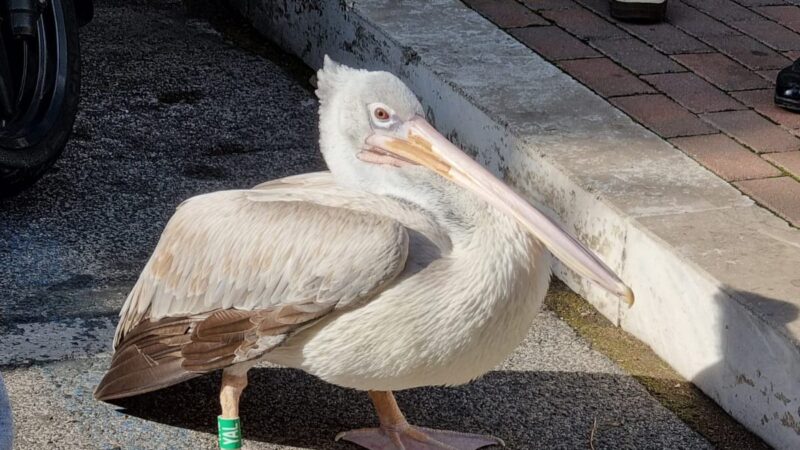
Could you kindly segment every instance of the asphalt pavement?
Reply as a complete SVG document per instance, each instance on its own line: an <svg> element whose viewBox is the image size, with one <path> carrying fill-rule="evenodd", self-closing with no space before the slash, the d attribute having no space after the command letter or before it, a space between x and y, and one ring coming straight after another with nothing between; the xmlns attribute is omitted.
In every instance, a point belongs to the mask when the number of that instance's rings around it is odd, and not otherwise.
<svg viewBox="0 0 800 450"><path fill-rule="evenodd" d="M95 20L81 32L84 62L82 103L73 138L55 169L30 190L0 204L0 365L13 408L16 448L185 449L216 448L218 373L160 391L111 404L94 401L91 393L107 367L116 314L175 206L190 196L209 191L248 187L273 178L324 168L316 146L317 101L303 78L285 69L278 50L269 60L236 46L202 19L189 17L178 1L129 1L97 1ZM398 400L410 421L430 427L494 434L515 449L703 449L711 446L648 394L646 390L549 312L543 312L523 345L503 365L476 382L463 387L421 389L398 393ZM240 412L247 449L346 449L354 446L332 441L339 431L376 424L365 394L328 385L298 371L266 366L253 370Z"/></svg>

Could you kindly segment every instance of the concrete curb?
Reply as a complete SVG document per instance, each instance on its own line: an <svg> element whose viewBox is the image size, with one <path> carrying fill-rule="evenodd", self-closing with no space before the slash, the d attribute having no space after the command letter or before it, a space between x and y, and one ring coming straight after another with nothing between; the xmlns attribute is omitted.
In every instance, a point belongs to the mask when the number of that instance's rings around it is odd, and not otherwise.
<svg viewBox="0 0 800 450"><path fill-rule="evenodd" d="M388 70L400 76L420 96L430 118L440 130L533 201L547 207L626 279L637 294L637 306L627 311L618 301L558 266L555 273L597 307L607 317L651 346L659 356L696 384L746 426L777 448L800 448L800 238L800 232L768 212L575 81L456 0L363 1L315 2L304 0L232 0L236 6L262 32L313 67L319 67L324 54L356 67Z"/></svg>

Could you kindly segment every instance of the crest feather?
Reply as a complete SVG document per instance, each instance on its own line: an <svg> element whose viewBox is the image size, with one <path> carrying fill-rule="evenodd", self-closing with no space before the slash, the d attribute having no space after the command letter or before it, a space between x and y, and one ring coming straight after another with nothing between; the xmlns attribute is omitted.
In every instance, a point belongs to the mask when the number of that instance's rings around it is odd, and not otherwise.
<svg viewBox="0 0 800 450"><path fill-rule="evenodd" d="M360 71L339 63L333 60L326 54L324 57L323 67L317 71L317 88L315 92L317 97L322 101L331 98L336 89L337 85L342 83L347 75Z"/></svg>

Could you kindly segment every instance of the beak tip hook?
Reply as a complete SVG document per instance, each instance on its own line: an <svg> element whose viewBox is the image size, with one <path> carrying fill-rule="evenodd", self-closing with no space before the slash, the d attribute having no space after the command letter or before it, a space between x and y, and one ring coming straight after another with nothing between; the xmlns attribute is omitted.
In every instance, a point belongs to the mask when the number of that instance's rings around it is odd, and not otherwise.
<svg viewBox="0 0 800 450"><path fill-rule="evenodd" d="M630 288L626 286L623 295L624 299L623 300L627 305L629 308L633 306L635 301L634 293L633 292Z"/></svg>

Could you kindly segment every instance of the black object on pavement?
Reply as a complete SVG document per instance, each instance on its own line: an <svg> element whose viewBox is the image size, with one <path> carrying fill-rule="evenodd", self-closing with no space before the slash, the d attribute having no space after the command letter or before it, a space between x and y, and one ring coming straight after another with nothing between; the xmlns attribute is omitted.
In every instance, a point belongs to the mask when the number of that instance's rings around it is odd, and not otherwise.
<svg viewBox="0 0 800 450"><path fill-rule="evenodd" d="M617 0L610 0L610 10L611 16L619 20L634 22L660 22L665 20L667 0L655 1Z"/></svg>
<svg viewBox="0 0 800 450"><path fill-rule="evenodd" d="M774 100L777 106L796 112L800 112L800 58L791 65L781 70L778 74L776 81L776 86Z"/></svg>

